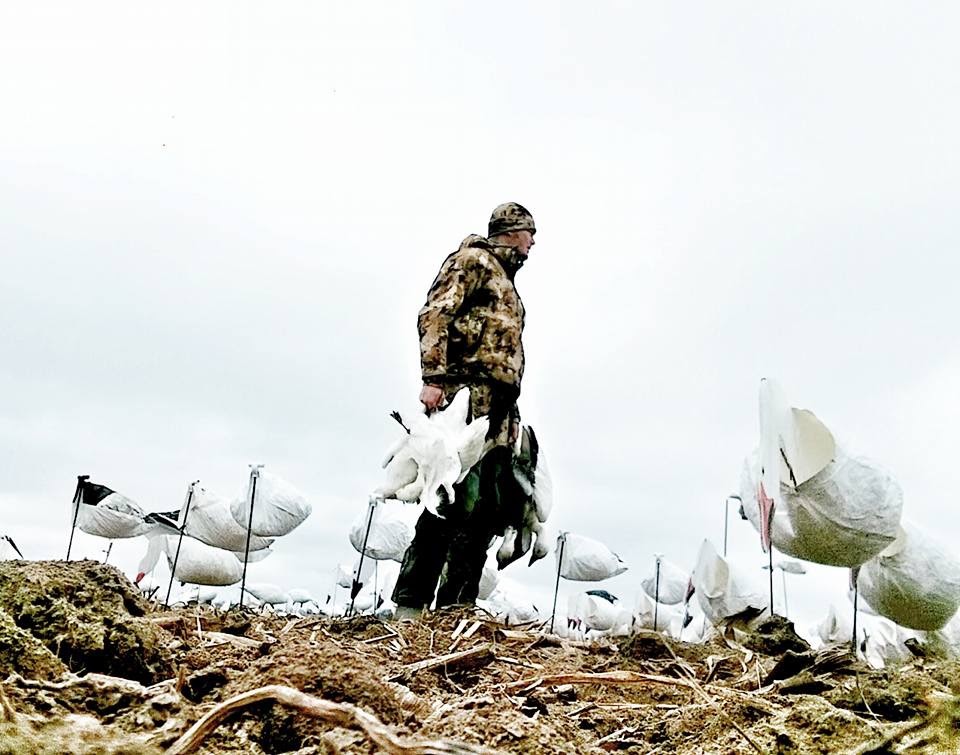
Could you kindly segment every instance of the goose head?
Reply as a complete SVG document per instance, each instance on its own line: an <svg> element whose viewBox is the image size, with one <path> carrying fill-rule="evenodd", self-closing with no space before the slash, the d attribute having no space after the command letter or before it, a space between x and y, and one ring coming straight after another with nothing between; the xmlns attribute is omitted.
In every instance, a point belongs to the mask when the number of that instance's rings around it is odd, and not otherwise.
<svg viewBox="0 0 960 755"><path fill-rule="evenodd" d="M164 548L165 542L165 536L158 532L147 533L148 547L147 552L141 560L138 566L138 571L133 584L139 585L145 576L154 569Z"/></svg>
<svg viewBox="0 0 960 755"><path fill-rule="evenodd" d="M775 381L766 378L761 381L759 394L760 454L761 467L757 493L757 499L760 509L760 525L761 545L764 552L770 551L771 543L771 521L776 503L780 496L782 438L785 425L789 424L789 407L781 389Z"/></svg>
<svg viewBox="0 0 960 755"><path fill-rule="evenodd" d="M757 494L760 511L761 544L765 553L771 546L771 523L775 507L781 499L781 484L794 490L824 469L836 457L836 444L832 433L811 411L790 407L781 386L775 380L766 378L761 381L759 396L760 442L759 450L761 471Z"/></svg>

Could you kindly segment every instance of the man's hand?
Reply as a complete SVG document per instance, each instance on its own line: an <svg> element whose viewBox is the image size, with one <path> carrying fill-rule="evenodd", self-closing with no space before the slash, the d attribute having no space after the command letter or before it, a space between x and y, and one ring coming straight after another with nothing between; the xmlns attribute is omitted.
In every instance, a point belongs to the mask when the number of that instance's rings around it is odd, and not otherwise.
<svg viewBox="0 0 960 755"><path fill-rule="evenodd" d="M444 395L443 389L438 386L430 384L425 384L421 390L420 399L421 402L429 413L437 410L442 402Z"/></svg>
<svg viewBox="0 0 960 755"><path fill-rule="evenodd" d="M520 422L517 420L511 420L509 430L509 440L510 444L515 444L519 437L520 431Z"/></svg>

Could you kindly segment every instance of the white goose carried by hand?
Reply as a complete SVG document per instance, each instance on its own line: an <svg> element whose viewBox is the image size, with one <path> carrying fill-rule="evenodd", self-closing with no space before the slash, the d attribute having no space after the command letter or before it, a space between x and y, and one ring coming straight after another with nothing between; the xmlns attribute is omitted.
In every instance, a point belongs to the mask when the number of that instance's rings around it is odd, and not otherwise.
<svg viewBox="0 0 960 755"><path fill-rule="evenodd" d="M421 413L402 415L394 411L393 416L407 432L391 449L383 463L387 479L373 494L379 498L394 498L408 502L420 502L432 513L437 514L437 507L444 495L447 501L453 502L455 495L453 486L462 480L487 450L486 439L490 420L486 417L475 418L467 424L469 404L469 390L461 389L447 407L428 416Z"/></svg>

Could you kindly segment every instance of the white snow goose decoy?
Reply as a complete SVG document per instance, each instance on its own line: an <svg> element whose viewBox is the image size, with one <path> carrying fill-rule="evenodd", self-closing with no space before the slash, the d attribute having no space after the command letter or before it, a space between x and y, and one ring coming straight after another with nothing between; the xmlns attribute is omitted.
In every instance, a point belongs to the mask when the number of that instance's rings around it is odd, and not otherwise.
<svg viewBox="0 0 960 755"><path fill-rule="evenodd" d="M103 485L93 483L86 479L81 478L72 506L72 514L76 519L76 526L85 533L109 539L131 538L144 534L155 526L145 520L145 514L142 508L129 498Z"/></svg>
<svg viewBox="0 0 960 755"><path fill-rule="evenodd" d="M180 546L180 550L173 576L184 583L213 586L225 586L235 584L241 580L243 569L242 559L243 555L213 547L189 537L184 537ZM139 564L135 584L139 584L147 574L153 571L161 555L166 555L168 566L172 569L179 538L166 534L159 529L147 533L148 547L147 552ZM255 553L264 554L271 552L267 549Z"/></svg>
<svg viewBox="0 0 960 755"><path fill-rule="evenodd" d="M746 461L741 479L741 494L744 514L760 533L763 551L768 551L771 544L786 555L821 564L845 567L859 566L889 545L897 535L902 505L902 492L895 480L875 464L863 458L849 456L838 445L829 429L810 411L790 407L779 385L774 380L764 379L760 387L760 446L754 457Z"/></svg>

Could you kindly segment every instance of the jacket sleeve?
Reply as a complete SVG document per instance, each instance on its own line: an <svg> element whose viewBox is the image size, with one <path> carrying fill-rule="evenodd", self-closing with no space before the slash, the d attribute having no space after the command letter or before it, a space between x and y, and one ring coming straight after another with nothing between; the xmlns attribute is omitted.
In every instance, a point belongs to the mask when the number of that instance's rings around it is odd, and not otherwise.
<svg viewBox="0 0 960 755"><path fill-rule="evenodd" d="M420 342L422 377L425 384L434 381L442 382L448 374L448 353L450 326L470 297L482 284L486 268L472 249L466 249L453 254L446 260L431 287L424 305L419 314L418 327Z"/></svg>

